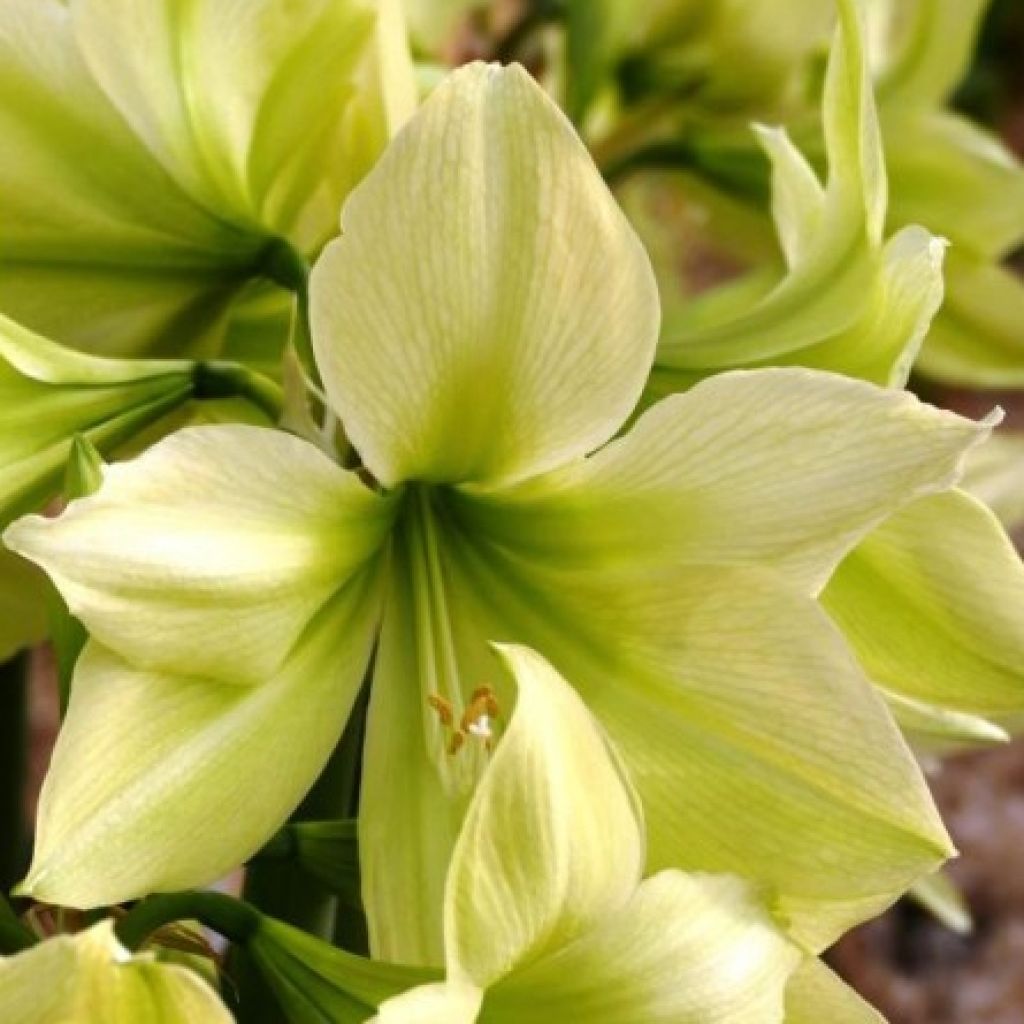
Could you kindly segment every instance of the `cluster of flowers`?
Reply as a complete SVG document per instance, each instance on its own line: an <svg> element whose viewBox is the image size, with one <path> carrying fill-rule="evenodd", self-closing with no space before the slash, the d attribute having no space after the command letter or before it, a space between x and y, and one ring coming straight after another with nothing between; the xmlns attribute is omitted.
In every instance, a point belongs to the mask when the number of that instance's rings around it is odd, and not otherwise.
<svg viewBox="0 0 1024 1024"><path fill-rule="evenodd" d="M0 657L51 635L61 663L65 716L40 801L32 866L15 894L98 924L43 937L2 904L0 1018L13 1024L73 1021L230 1022L234 993L163 942L172 923L197 918L235 944L290 1022L696 1024L868 1024L881 1018L817 959L842 933L913 889L936 898L936 873L954 851L918 767L921 752L1004 739L1024 717L1024 568L993 511L958 485L999 415L976 422L923 403L904 388L911 372L1005 385L1024 379L1004 336L1020 285L999 261L1024 235L1024 171L982 130L944 110L985 4L871 2L568 2L547 15L565 23L540 82L518 65L471 63L419 91L398 0L2 0L0 17L0 437ZM202 890L246 862L254 874L272 857L342 897L331 916L366 919L366 946L276 919L270 907ZM751 265L739 277L694 298L679 264L687 214L677 195L700 196L713 231ZM414 28L441 16L422 0L409 6Z"/></svg>

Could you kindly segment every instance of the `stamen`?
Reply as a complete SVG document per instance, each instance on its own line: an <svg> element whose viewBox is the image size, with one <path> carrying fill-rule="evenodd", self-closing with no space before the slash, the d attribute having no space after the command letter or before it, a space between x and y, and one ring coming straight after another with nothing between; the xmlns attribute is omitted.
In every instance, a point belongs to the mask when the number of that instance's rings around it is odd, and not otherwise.
<svg viewBox="0 0 1024 1024"><path fill-rule="evenodd" d="M436 712L443 730L450 734L446 747L448 754L454 756L462 749L470 737L483 741L483 747L488 753L493 750L495 741L494 720L500 718L500 705L491 687L483 686L474 690L469 702L456 727L454 709L449 701L433 693L427 697L429 706Z"/></svg>

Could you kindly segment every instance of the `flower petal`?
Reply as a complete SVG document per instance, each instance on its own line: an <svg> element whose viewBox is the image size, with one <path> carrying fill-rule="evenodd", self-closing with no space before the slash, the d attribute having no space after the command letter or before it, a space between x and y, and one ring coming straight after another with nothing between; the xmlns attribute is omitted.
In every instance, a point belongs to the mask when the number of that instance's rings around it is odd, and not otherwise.
<svg viewBox="0 0 1024 1024"><path fill-rule="evenodd" d="M534 556L618 569L637 565L690 564L771 565L811 592L822 587L841 558L880 521L913 498L949 487L957 479L965 454L987 436L989 427L922 404L910 395L819 372L781 369L721 374L648 410L626 436L566 470L505 491L456 498L458 513L470 528L500 542L526 546Z"/></svg>
<svg viewBox="0 0 1024 1024"><path fill-rule="evenodd" d="M500 646L498 652L517 684L518 698L512 720L474 794L455 847L446 885L444 929L449 980L464 981L485 989L516 968L560 949L610 916L622 912L639 883L646 854L638 799L600 728L574 690L536 652L517 646Z"/></svg>
<svg viewBox="0 0 1024 1024"><path fill-rule="evenodd" d="M45 902L75 907L111 905L148 894L207 884L231 870L257 850L302 799L338 741L366 670L379 613L379 572L373 566L355 577L318 615L281 669L258 686L238 686L201 678L137 670L93 641L84 651L77 666L69 709L42 792L33 864L21 891Z"/></svg>
<svg viewBox="0 0 1024 1024"><path fill-rule="evenodd" d="M969 70L981 25L989 0L959 0L955 3L948 3L943 0L921 0L911 8L911 18L899 42L899 48L879 85L880 99L889 105L920 108L943 105Z"/></svg>
<svg viewBox="0 0 1024 1024"><path fill-rule="evenodd" d="M6 142L0 174L0 218L5 226L0 239L0 302L4 312L62 341L98 352L133 354L208 350L222 326L224 309L264 242L245 235L193 201L172 180L134 136L93 80L73 40L70 6L57 0L8 0L0 10L0 130Z"/></svg>
<svg viewBox="0 0 1024 1024"><path fill-rule="evenodd" d="M605 916L597 927L556 956L539 960L487 993L480 1024L507 1024L527 1020L570 1020L592 1024L783 1024L783 992L789 975L800 959L800 953L785 939L745 884L734 878L686 875L668 870L644 882L630 902ZM595 787L592 797L601 800Z"/></svg>
<svg viewBox="0 0 1024 1024"><path fill-rule="evenodd" d="M600 563L577 568L545 555L466 540L449 559L450 591L484 635L511 637L536 649L580 692L620 750L639 791L647 814L651 865L749 876L775 893L775 909L791 921L794 936L818 949L857 921L873 915L950 854L951 847L918 768L885 707L816 602L792 590L773 573L719 567L643 568L634 574L602 572ZM400 845L410 829L395 826L390 842Z"/></svg>
<svg viewBox="0 0 1024 1024"><path fill-rule="evenodd" d="M75 435L80 434L108 454L186 402L194 391L193 366L185 361L111 360L88 356L69 350L29 331L10 320L0 316L0 497L0 528L16 516L39 508L58 493Z"/></svg>
<svg viewBox="0 0 1024 1024"><path fill-rule="evenodd" d="M162 1024L231 1024L233 1018L215 992L195 973L183 967L160 963L144 957L128 959L113 933L112 921L106 920L75 936L60 936L47 940L15 957L0 961L0 1012L4 1019L19 1024L49 1024L56 1021L103 1021L107 1024L130 1024L137 1021L158 1021Z"/></svg>
<svg viewBox="0 0 1024 1024"><path fill-rule="evenodd" d="M656 395L682 389L700 377L721 369L794 363L831 369L884 384L903 382L914 354L941 298L941 246L921 228L882 246L887 200L886 174L859 4L846 0L839 5L840 24L829 63L823 109L824 149L830 172L824 191L783 133L761 131L761 140L774 166L776 224L790 264L788 273L765 298L754 291L744 306L724 302L709 323L706 316L695 322L685 313L664 323L652 386ZM700 143L712 162L721 143L711 139ZM730 134L724 143L735 150L735 139Z"/></svg>
<svg viewBox="0 0 1024 1024"><path fill-rule="evenodd" d="M135 460L109 467L99 492L71 504L58 518L27 517L10 527L4 537L9 547L41 565L53 579L72 611L99 641L140 668L235 682L258 682L279 667L309 621L352 573L380 548L393 518L394 500L379 497L309 443L271 429L227 425L190 428L175 433Z"/></svg>
<svg viewBox="0 0 1024 1024"><path fill-rule="evenodd" d="M793 975L786 990L786 1009L785 1024L875 1024L886 1024L881 1015L819 960L807 959Z"/></svg>
<svg viewBox="0 0 1024 1024"><path fill-rule="evenodd" d="M1024 388L1024 336L1020 330L1024 318L1024 285L1019 274L1010 269L954 249L949 254L946 281L947 299L926 340L916 367L923 375L960 386L980 388Z"/></svg>
<svg viewBox="0 0 1024 1024"><path fill-rule="evenodd" d="M304 251L331 233L340 200L353 182L343 146L346 111L361 64L375 44L375 3L362 0L251 0L181 5L165 0L139 5L126 0L82 0L74 6L75 35L93 74L136 133L179 184L203 205L257 234L280 234Z"/></svg>
<svg viewBox="0 0 1024 1024"><path fill-rule="evenodd" d="M953 490L914 502L881 525L844 560L822 595L823 603L850 641L868 675L890 691L952 711L997 719L1024 715L1024 565L996 518L985 506L962 491Z"/></svg>
<svg viewBox="0 0 1024 1024"><path fill-rule="evenodd" d="M473 1024L478 1020L482 995L479 990L467 985L456 985L443 982L420 986L386 1001L380 1005L378 1014L368 1024Z"/></svg>
<svg viewBox="0 0 1024 1024"><path fill-rule="evenodd" d="M993 511L1008 532L1015 535L1024 523L1024 434L1010 429L998 431L970 457L961 486Z"/></svg>
<svg viewBox="0 0 1024 1024"><path fill-rule="evenodd" d="M330 244L312 273L311 300L314 345L330 399L370 470L387 485L405 479L494 482L536 474L592 449L610 437L636 403L653 355L659 316L656 289L649 260L566 118L522 68L475 65L460 69L439 87L343 209L343 236Z"/></svg>

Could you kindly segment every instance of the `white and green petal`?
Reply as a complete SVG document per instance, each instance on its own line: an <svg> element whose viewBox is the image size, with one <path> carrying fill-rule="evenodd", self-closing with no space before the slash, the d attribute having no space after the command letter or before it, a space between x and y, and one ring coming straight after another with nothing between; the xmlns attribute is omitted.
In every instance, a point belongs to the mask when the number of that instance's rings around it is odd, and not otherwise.
<svg viewBox="0 0 1024 1024"><path fill-rule="evenodd" d="M343 236L331 243L313 271L311 296L314 345L329 397L369 469L387 485L402 480L498 482L528 476L590 451L612 436L635 404L651 364L659 317L655 284L648 259L568 121L522 68L476 65L461 69L440 86L343 209Z"/></svg>
<svg viewBox="0 0 1024 1024"><path fill-rule="evenodd" d="M74 502L58 518L28 517L11 526L4 536L7 546L45 568L74 613L100 642L140 668L207 677L233 683L257 683L279 667L316 612L382 547L394 515L395 500L379 496L307 442L267 428L227 425L190 428L176 433L131 462L108 466L99 492Z"/></svg>
<svg viewBox="0 0 1024 1024"><path fill-rule="evenodd" d="M69 711L44 788L35 858L25 890L64 905L90 906L210 881L254 852L304 796L339 738L367 668L380 614L382 550L393 515L393 501L378 496L308 443L268 429L235 426L194 428L174 434L134 461L107 468L100 491L71 505L57 520L29 517L8 528L8 543L44 565L69 605L96 637L78 663Z"/></svg>
<svg viewBox="0 0 1024 1024"><path fill-rule="evenodd" d="M1024 715L1024 565L996 518L983 504L963 492L954 490L916 501L879 527L845 559L821 596L824 605L849 639L867 673L883 687L903 697L955 713L1003 721Z"/></svg>
<svg viewBox="0 0 1024 1024"><path fill-rule="evenodd" d="M281 667L260 683L248 685L134 667L93 640L78 661L68 711L41 794L33 863L20 891L45 902L81 908L114 904L155 892L172 891L211 883L251 856L292 812L314 782L338 742L369 662L380 606L380 569L372 564L354 576L316 616ZM181 636L168 635L168 642L189 645Z"/></svg>
<svg viewBox="0 0 1024 1024"><path fill-rule="evenodd" d="M344 151L346 110L363 63L377 42L375 23L380 5L369 0L310 0L282 5L279 0L177 4L164 0L140 6L123 0L78 0L73 7L75 36L92 72L133 130L170 174L200 205L256 231L287 237L302 251L321 242L335 219L342 192L330 178L349 174Z"/></svg>
<svg viewBox="0 0 1024 1024"><path fill-rule="evenodd" d="M1024 525L1024 435L1011 429L1004 429L995 432L991 438L971 456L961 486L992 510L1003 525L1013 535Z"/></svg>
<svg viewBox="0 0 1024 1024"><path fill-rule="evenodd" d="M0 214L5 225L0 242L0 298L4 312L61 340L95 352L122 354L199 353L213 345L242 270L254 261L262 245L191 199L147 152L93 79L74 41L70 6L56 0L10 0L0 12L0 127L5 139L5 156L0 173Z"/></svg>
<svg viewBox="0 0 1024 1024"><path fill-rule="evenodd" d="M653 1024L782 1023L783 987L800 957L737 879L690 876L670 871L641 883L642 829L635 796L614 751L577 694L540 656L522 647L499 649L519 687L514 714L473 796L448 871L444 916L447 981L417 989L382 1004L378 1021L389 1024L435 1021L499 1024L526 1019L572 1019L605 1024L643 1019Z"/></svg>
<svg viewBox="0 0 1024 1024"><path fill-rule="evenodd" d="M0 241L0 302L4 311L76 348L106 353L211 356L222 344L232 305L252 279L277 276L271 255L287 245L309 258L336 230L338 207L412 109L412 72L395 0L326 0L190 3L157 0L140 6L115 0L11 0L0 13L0 118L8 153L0 173L0 211L6 228Z"/></svg>
<svg viewBox="0 0 1024 1024"><path fill-rule="evenodd" d="M807 959L792 975L786 989L786 1007L785 1024L868 1024L886 1024L882 1016L819 960Z"/></svg>
<svg viewBox="0 0 1024 1024"><path fill-rule="evenodd" d="M921 228L906 229L885 242L883 232L887 201L886 175L859 5L850 0L839 5L840 23L828 70L824 103L824 147L829 169L828 183L821 186L810 166L781 130L761 130L759 136L773 166L774 215L789 271L766 297L754 293L751 302L711 320L697 307L665 322L651 387L662 395L716 370L746 366L794 363L831 369L880 383L902 383L941 299L942 244Z"/></svg>
<svg viewBox="0 0 1024 1024"><path fill-rule="evenodd" d="M163 1024L230 1024L233 1018L214 990L197 975L184 967L160 963L150 957L130 957L117 940L109 919L75 936L57 936L13 957L0 960L0 1016L14 1024L52 1024L59 1021L102 1021L106 1024L133 1024L140 1021L159 1021Z"/></svg>
<svg viewBox="0 0 1024 1024"><path fill-rule="evenodd" d="M529 549L532 555L612 570L675 563L773 566L813 594L824 585L843 556L876 525L915 498L947 489L959 479L968 454L990 434L991 420L979 424L923 404L912 396L835 375L797 368L733 372L708 379L686 393L668 398L643 414L628 433L588 459L515 488L456 499L467 523L493 540Z"/></svg>

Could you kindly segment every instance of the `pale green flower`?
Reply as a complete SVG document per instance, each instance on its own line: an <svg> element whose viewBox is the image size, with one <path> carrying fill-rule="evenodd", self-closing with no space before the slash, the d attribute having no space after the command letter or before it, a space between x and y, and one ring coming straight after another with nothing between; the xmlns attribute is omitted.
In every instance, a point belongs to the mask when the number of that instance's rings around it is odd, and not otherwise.
<svg viewBox="0 0 1024 1024"><path fill-rule="evenodd" d="M891 41L894 51L879 81L879 99L893 198L891 218L894 223L920 222L952 241L947 271L947 299L929 334L917 367L927 376L975 387L1021 387L1024 383L1024 287L1019 275L1002 264L1024 241L1024 166L993 133L945 107L969 68L980 24L990 0L916 0L892 8Z"/></svg>
<svg viewBox="0 0 1024 1024"><path fill-rule="evenodd" d="M109 919L77 935L64 935L46 940L14 957L0 958L0 1017L8 1024L138 1024L157 1021L166 1024L232 1024L233 1018L212 988L195 973L183 967L160 963L149 956L130 957L118 942Z"/></svg>
<svg viewBox="0 0 1024 1024"><path fill-rule="evenodd" d="M0 9L0 126L6 154L0 172L0 310L53 338L90 351L117 354L210 355L216 351L231 307L254 279L289 276L289 248L310 257L334 232L341 201L371 165L412 106L412 77L397 0L216 0L185 4L170 0L6 0Z"/></svg>
<svg viewBox="0 0 1024 1024"><path fill-rule="evenodd" d="M445 873L495 722L513 696L493 675L491 639L533 646L578 690L623 752L649 815L649 865L745 875L761 883L802 942L815 949L883 906L951 851L917 768L887 711L814 599L839 562L873 526L915 498L947 489L988 427L925 406L903 393L802 368L723 374L652 408L621 439L611 440L637 401L651 365L659 327L655 283L645 254L568 123L523 70L470 66L441 86L344 207L344 232L321 257L312 279L313 340L330 402L365 464L360 474L343 470L313 445L273 430L227 426L186 429L107 473L102 488L52 520L29 516L7 530L9 546L42 565L94 637L80 660L70 706L43 795L34 864L23 890L66 906L90 906L208 881L254 852L302 797L335 745L375 648L360 820L363 889L375 953L391 961L427 964L444 960L440 921Z"/></svg>
<svg viewBox="0 0 1024 1024"><path fill-rule="evenodd" d="M645 856L643 823L638 799L611 748L575 691L537 653L510 646L499 652L517 681L515 713L470 802L447 873L443 912L446 979L424 985L381 1004L378 1024L467 1024L569 1019L600 1024L641 1021L657 1024L782 1024L786 980L802 959L741 881L724 876L693 876L669 870L642 881Z"/></svg>
<svg viewBox="0 0 1024 1024"><path fill-rule="evenodd" d="M772 212L788 270L777 282L760 270L749 278L684 303L671 302L649 388L659 396L684 387L706 374L728 368L794 364L819 367L884 384L904 385L922 340L942 300L943 243L920 227L908 227L886 239L887 182L860 5L852 0L839 3L840 19L826 77L822 115L829 173L824 185L783 129L759 127L755 132L772 165ZM675 288L669 279L662 282L670 296Z"/></svg>
<svg viewBox="0 0 1024 1024"><path fill-rule="evenodd" d="M766 276L760 272L695 301L672 303L648 391L657 395L679 390L712 368L798 362L902 387L926 335L934 340L957 315L948 311L932 321L942 299L942 243L920 228L903 228L882 248L883 226L887 217L883 139L872 97L869 65L856 4L844 3L825 93L825 136L832 173L824 192L809 166L780 130L759 130L774 166L773 212L790 273L764 295ZM948 494L927 499L900 513L847 558L823 599L908 732L931 747L962 742L998 742L1024 712L1024 568L1002 530L986 510L963 495ZM894 110L923 123L931 115L918 106L943 82L952 83L971 40L950 30L981 5L924 5L914 26L933 26L938 36L920 39L913 58L890 69L891 89L882 88L886 152L908 140L906 152L927 163L930 146L894 125ZM985 176L976 164L971 176L950 156L943 172L976 199L951 209L936 227L953 232L953 261L961 260L969 237L1007 240L990 225L1007 184ZM925 168L917 185L902 169L897 173L898 221L944 208L922 185L933 172ZM949 280L963 284L963 275L954 266Z"/></svg>

